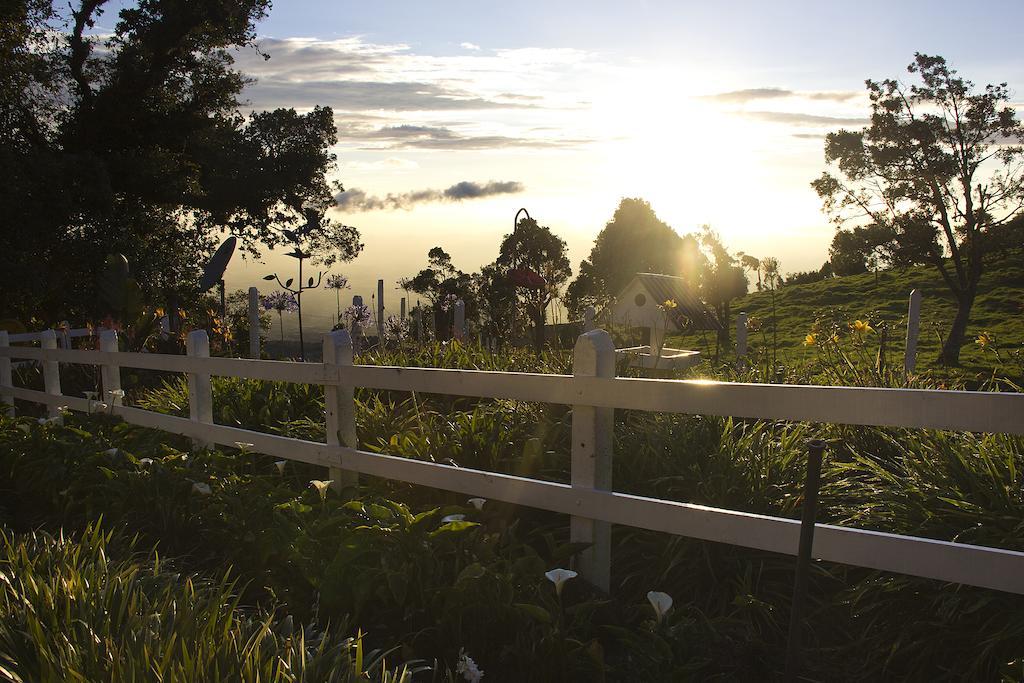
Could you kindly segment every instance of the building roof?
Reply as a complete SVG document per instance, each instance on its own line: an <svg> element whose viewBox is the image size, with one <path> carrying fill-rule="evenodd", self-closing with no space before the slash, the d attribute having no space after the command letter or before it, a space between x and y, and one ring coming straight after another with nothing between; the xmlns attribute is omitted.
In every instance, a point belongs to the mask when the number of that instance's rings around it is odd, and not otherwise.
<svg viewBox="0 0 1024 683"><path fill-rule="evenodd" d="M674 300L678 307L675 311L690 321L692 328L698 329L715 330L722 329L722 325L714 311L704 304L691 290L683 278L668 275L647 273L638 273L636 277L658 304L668 300ZM683 327L678 318L673 321L681 331Z"/></svg>

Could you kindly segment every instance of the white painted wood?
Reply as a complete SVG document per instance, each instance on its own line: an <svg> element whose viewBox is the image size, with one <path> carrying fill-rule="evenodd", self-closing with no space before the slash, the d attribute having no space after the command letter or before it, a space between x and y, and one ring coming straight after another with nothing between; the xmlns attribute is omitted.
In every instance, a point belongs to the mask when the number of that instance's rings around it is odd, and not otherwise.
<svg viewBox="0 0 1024 683"><path fill-rule="evenodd" d="M42 363L44 386L46 393L57 396L61 395L61 391L59 367L60 363L55 360L49 360ZM42 349L51 350L57 350L57 341L55 331L51 329L42 332L39 338L40 344ZM52 405L48 406L48 417L54 417L60 415L57 405Z"/></svg>
<svg viewBox="0 0 1024 683"><path fill-rule="evenodd" d="M378 279L377 286L377 323L378 343L382 345L384 338L384 326L385 320L384 316L385 312L384 297L384 279Z"/></svg>
<svg viewBox="0 0 1024 683"><path fill-rule="evenodd" d="M196 423L213 424L212 386L210 374L200 371L193 371L188 373L188 380L190 419ZM208 358L210 353L208 336L206 330L194 330L187 336L187 352L189 356L200 358ZM194 447L198 449L212 447L215 441L201 437L197 437L192 439Z"/></svg>
<svg viewBox="0 0 1024 683"><path fill-rule="evenodd" d="M358 448L355 417L354 387L350 385L325 385L326 438L328 445ZM353 362L353 347L351 337L347 330L337 330L323 336L323 362L325 366L325 372L330 372L341 366L351 366ZM350 494L358 485L358 473L340 468L330 468L328 478L334 482L333 486L339 493L347 489Z"/></svg>
<svg viewBox="0 0 1024 683"><path fill-rule="evenodd" d="M572 489L611 490L614 435L614 409L600 408L578 403L573 405L572 420L571 481ZM593 544L578 555L578 567L582 576L601 590L610 591L611 529L609 523L573 514L570 520L570 542ZM613 377L615 372L615 347L610 335L602 330L594 330L579 336L574 349L574 377Z"/></svg>
<svg viewBox="0 0 1024 683"><path fill-rule="evenodd" d="M9 356L0 355L0 403L6 404L5 413L10 418L15 417L14 398L13 394L4 389L13 386L12 364ZM9 347L10 341L10 336L8 332L4 330L0 330L0 348L4 348Z"/></svg>
<svg viewBox="0 0 1024 683"><path fill-rule="evenodd" d="M911 375L915 372L917 347L919 335L920 317L921 295L920 291L916 289L910 293L908 308L908 316L906 338L905 358L904 363L906 375Z"/></svg>
<svg viewBox="0 0 1024 683"><path fill-rule="evenodd" d="M584 310L583 323L583 332L586 333L595 329L596 310L593 306L589 306Z"/></svg>
<svg viewBox="0 0 1024 683"><path fill-rule="evenodd" d="M258 453L329 467L341 467L372 476L387 478L613 523L793 555L798 547L799 521L585 488L384 455L179 418L118 405L113 411L128 422L214 442L248 441ZM814 558L1020 594L1024 594L1024 553L1020 552L820 524L816 524ZM88 411L88 400L15 387L11 391L16 398L54 406L66 405L82 412Z"/></svg>
<svg viewBox="0 0 1024 683"><path fill-rule="evenodd" d="M489 398L501 398L569 405L580 402L599 407L764 419L1020 434L1024 434L1024 394L884 388L755 384L689 380L622 378L574 378L565 375L354 365L328 377L323 365L246 359L208 358L125 352L118 355L119 365L128 367L319 384L346 384L361 387ZM102 365L110 359L98 351L55 350L0 346L0 357L27 358L43 361Z"/></svg>
<svg viewBox="0 0 1024 683"><path fill-rule="evenodd" d="M464 338L466 330L465 319L465 304L462 299L458 299L454 305L453 337L458 340L462 340Z"/></svg>
<svg viewBox="0 0 1024 683"><path fill-rule="evenodd" d="M736 324L736 355L737 359L742 359L746 357L747 353L747 319L748 317L746 312L740 312L737 317Z"/></svg>
<svg viewBox="0 0 1024 683"><path fill-rule="evenodd" d="M123 405L123 398L119 395L122 390L120 372L120 367L117 363L115 354L118 354L118 336L116 330L104 330L100 335L100 352L107 355L107 362L100 366L101 376L102 400L116 406Z"/></svg>
<svg viewBox="0 0 1024 683"><path fill-rule="evenodd" d="M260 359L261 336L259 293L257 287L250 287L248 291L248 309L249 331L249 358L256 359Z"/></svg>

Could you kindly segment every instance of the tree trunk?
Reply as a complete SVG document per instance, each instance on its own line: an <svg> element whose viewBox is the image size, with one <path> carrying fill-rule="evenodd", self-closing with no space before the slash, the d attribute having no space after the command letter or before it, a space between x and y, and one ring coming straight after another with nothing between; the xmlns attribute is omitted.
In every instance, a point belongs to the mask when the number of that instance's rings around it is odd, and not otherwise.
<svg viewBox="0 0 1024 683"><path fill-rule="evenodd" d="M537 307L533 315L534 321L534 331L535 339L534 338L535 351L539 357L542 353L545 341L545 313L543 307Z"/></svg>
<svg viewBox="0 0 1024 683"><path fill-rule="evenodd" d="M971 288L958 295L958 309L949 333L943 345L939 361L945 366L959 366L959 355L969 320L970 312L974 302L976 292Z"/></svg>

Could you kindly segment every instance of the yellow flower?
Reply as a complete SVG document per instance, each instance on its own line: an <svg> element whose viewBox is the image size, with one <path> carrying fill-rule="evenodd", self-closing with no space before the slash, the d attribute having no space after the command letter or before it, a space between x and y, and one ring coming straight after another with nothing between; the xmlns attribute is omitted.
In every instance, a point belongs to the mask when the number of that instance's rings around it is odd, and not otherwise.
<svg viewBox="0 0 1024 683"><path fill-rule="evenodd" d="M839 337L838 333L834 333L831 338L832 343L838 343L839 341Z"/></svg>
<svg viewBox="0 0 1024 683"><path fill-rule="evenodd" d="M857 320L850 324L850 328L857 334L862 334L874 331L867 321Z"/></svg>
<svg viewBox="0 0 1024 683"><path fill-rule="evenodd" d="M675 300L669 299L662 303L661 307L666 310L670 310L674 309L678 307L678 305Z"/></svg>
<svg viewBox="0 0 1024 683"><path fill-rule="evenodd" d="M817 338L815 334L811 333L806 335L804 342L803 340L803 345L808 346L812 346L816 344Z"/></svg>
<svg viewBox="0 0 1024 683"><path fill-rule="evenodd" d="M989 332L985 331L979 335L975 341L975 343L984 349L995 343L995 338L993 334Z"/></svg>

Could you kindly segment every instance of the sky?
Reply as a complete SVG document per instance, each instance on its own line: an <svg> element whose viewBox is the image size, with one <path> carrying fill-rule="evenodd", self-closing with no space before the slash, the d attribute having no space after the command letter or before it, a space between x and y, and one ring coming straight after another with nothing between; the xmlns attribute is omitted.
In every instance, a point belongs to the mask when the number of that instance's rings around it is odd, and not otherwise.
<svg viewBox="0 0 1024 683"><path fill-rule="evenodd" d="M975 83L1002 82L1024 89L1024 59L1006 27L1024 25L1024 1L955 3L942 0L850 3L737 1L527 2L278 0L259 28L259 48L238 52L236 65L256 80L243 93L251 108L332 106L339 133L336 175L346 188L333 217L360 228L366 248L354 262L331 268L350 277L354 292L368 298L384 278L387 309L397 311L396 281L424 267L429 248L442 245L462 270L471 271L493 260L520 207L567 241L574 272L623 196L648 199L658 216L682 234L710 224L732 251L780 258L783 273L821 267L834 231L809 183L824 171L823 136L833 129L863 127L869 111L863 80L903 77L915 51L941 55ZM227 274L228 287L266 286L258 277L275 269L284 274L295 262L269 253L262 264L236 259ZM334 292L304 294L308 303L334 307Z"/></svg>

